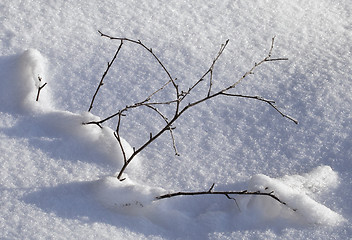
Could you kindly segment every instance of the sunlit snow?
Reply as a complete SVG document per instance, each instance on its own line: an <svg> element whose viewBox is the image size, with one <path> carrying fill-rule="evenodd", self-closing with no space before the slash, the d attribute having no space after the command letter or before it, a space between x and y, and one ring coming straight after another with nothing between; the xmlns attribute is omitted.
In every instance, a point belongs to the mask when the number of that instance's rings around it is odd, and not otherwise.
<svg viewBox="0 0 352 240"><path fill-rule="evenodd" d="M82 3L75 1L56 2L6 1L0 4L1 47L0 72L0 238L7 239L319 239L348 239L352 234L350 201L351 197L352 98L351 75L352 7L349 1L334 3L327 1L311 2L297 1L209 2L109 1ZM266 63L245 79L232 92L274 99L279 110L299 120L299 126L284 118L268 105L256 100L222 97L210 100L190 110L174 124L175 143L181 156L175 156L171 137L166 133L138 155L124 173L124 182L115 178L123 165L123 153L113 134L117 119L105 122L102 127L81 123L103 119L127 105L143 100L167 81L164 71L151 55L141 47L126 42L106 78L91 112L86 112L100 79L120 42L101 38L97 30L113 36L139 39L152 48L182 89L188 89L210 66L221 44L230 39L229 44L214 67L213 89L219 89L238 79L269 52L272 37L276 35L273 57L288 57L288 61ZM139 109L128 111L121 124L122 143L128 156L149 138L149 133L157 130L162 122L155 112ZM287 204L281 203L267 196L249 195L231 195L232 200L223 195L181 196L159 200L157 196L178 191L207 191L213 183L215 191L257 191L271 193ZM169 100L174 89L164 88L158 96ZM207 82L194 92L191 98L207 93ZM173 107L162 109L169 115ZM41 90L37 101L38 89L46 83Z"/></svg>

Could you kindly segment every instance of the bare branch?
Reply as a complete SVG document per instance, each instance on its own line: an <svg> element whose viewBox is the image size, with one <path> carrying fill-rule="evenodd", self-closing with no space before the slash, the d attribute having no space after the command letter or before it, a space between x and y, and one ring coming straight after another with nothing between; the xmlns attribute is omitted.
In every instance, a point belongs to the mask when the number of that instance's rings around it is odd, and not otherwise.
<svg viewBox="0 0 352 240"><path fill-rule="evenodd" d="M215 65L219 58L222 54L226 47L229 41L229 39L223 44L222 44L220 49L213 61L209 69L202 75L200 79L193 84L187 91L183 92L183 94L180 100L181 101L188 95L189 95L192 90L197 87L199 83L203 81L206 76L210 73L211 74L210 78L210 82L209 86L208 93L207 97L210 97L211 88L213 84L212 81L213 70Z"/></svg>
<svg viewBox="0 0 352 240"><path fill-rule="evenodd" d="M220 49L215 59L214 59L212 64L209 70L210 70L210 79L209 84L208 95L206 96L210 96L211 95L211 91L213 83L213 71L215 64L220 56L221 56L227 45L229 41L229 39L224 43L226 44L222 44Z"/></svg>
<svg viewBox="0 0 352 240"><path fill-rule="evenodd" d="M271 46L268 53L268 58L270 58L271 57L274 46L275 37L277 36L273 36L272 39Z"/></svg>
<svg viewBox="0 0 352 240"><path fill-rule="evenodd" d="M122 167L117 177L117 179L121 179L121 177L123 173L127 167L137 154L138 154L155 140L162 135L165 131L170 130L171 127L178 117L179 116L175 117L170 121L157 133L149 138L149 140L147 141L141 146L137 149L135 149L133 153L128 159ZM118 130L117 131L118 133Z"/></svg>
<svg viewBox="0 0 352 240"><path fill-rule="evenodd" d="M39 85L38 90L36 98L36 101L40 101L39 100L40 91L48 84L46 83L44 83L41 87L40 84L41 80L42 82L42 78L39 76L38 75Z"/></svg>
<svg viewBox="0 0 352 240"><path fill-rule="evenodd" d="M117 40L131 42L141 46L145 49L152 54L152 55L157 61L164 71L168 76L169 80L167 84L171 82L173 85L176 91L176 95L178 99L179 96L179 93L178 86L175 82L170 73L165 66L161 61L154 53L152 50L152 48L149 48L145 45L139 40L135 40L127 38L123 38L113 37L105 34L100 31L98 31L102 37L104 37L108 38L112 40Z"/></svg>
<svg viewBox="0 0 352 240"><path fill-rule="evenodd" d="M212 192L213 189L215 185L215 183L213 183L209 190L208 191L208 192Z"/></svg>
<svg viewBox="0 0 352 240"><path fill-rule="evenodd" d="M175 139L173 133L173 128L170 126L168 130L169 130L171 136L173 147L175 154L175 155L179 156L180 155L177 150ZM169 123L167 117L163 114L156 108L152 106L151 106L148 104L144 105L152 109L160 115L166 123L167 124ZM152 139L152 134L150 134L150 139Z"/></svg>
<svg viewBox="0 0 352 240"><path fill-rule="evenodd" d="M209 69L186 91L180 91L175 79L173 79L171 75L159 58L154 54L153 50L145 45L139 40L135 40L127 38L118 38L109 36L99 31L102 36L114 40L120 40L121 42L119 49L121 48L123 42L130 42L141 46L149 52L156 60L168 76L169 80L158 89L151 94L144 100L128 106L102 120L83 123L86 124L95 124L102 128L102 123L115 117L118 117L118 122L116 130L114 134L119 143L121 148L123 148L121 143L119 131L122 117L127 110L143 106L150 108L163 118L165 124L158 132L151 134L148 140L138 148L134 148L133 154L127 158L124 153L124 163L117 177L120 181L123 173L129 164L134 158L138 154L166 131L170 132L174 150L177 156L178 154L172 129L173 123L185 112L190 108L210 99L219 96L230 96L254 99L268 103L272 107L284 117L298 124L298 121L281 112L275 105L274 101L265 99L257 96L249 96L229 93L228 91L236 87L244 79L255 71L258 67L266 62L271 62L289 60L286 58L271 58L272 53L274 46L275 37L272 38L271 46L267 55L267 56L257 63L239 79L233 83L219 91L214 93L212 92L214 67L220 57L223 53L229 41L229 40L222 44ZM203 81L209 73L209 87L207 93L207 95L192 102L190 102L180 109L181 102ZM173 99L165 102L151 101L151 98L157 93L165 89L164 88L171 83L176 91L176 97ZM155 106L158 105L169 105L173 104L175 108L173 116L169 118L158 110ZM110 63L104 75L107 73L111 65ZM212 193L213 185L208 192ZM101 85L101 83L98 87L97 92ZM119 50L115 54L116 57ZM103 77L101 81L102 84Z"/></svg>
<svg viewBox="0 0 352 240"><path fill-rule="evenodd" d="M277 196L273 194L273 192L268 193L264 192L256 191L255 192L251 191L243 190L245 191L211 191L207 190L209 191L188 192L178 192L165 194L160 196L156 197L156 200L158 200L179 196L187 196L206 195L223 195L230 199L235 199L228 196L231 195L252 195L267 196L273 199L282 204L287 206L287 205L284 201L280 200ZM296 211L296 209L295 209L290 208L294 211Z"/></svg>
<svg viewBox="0 0 352 240"><path fill-rule="evenodd" d="M170 79L169 81L168 81L161 87L154 92L150 95L147 97L145 101L149 101L152 97L154 95L164 89L168 84L172 82ZM176 78L175 81L177 80Z"/></svg>
<svg viewBox="0 0 352 240"><path fill-rule="evenodd" d="M286 61L290 59L287 58L270 58L265 60L266 62L271 61Z"/></svg>
<svg viewBox="0 0 352 240"><path fill-rule="evenodd" d="M118 142L120 147L123 154L124 162L125 164L127 161L127 157L124 149L119 135L115 132L114 131L114 135Z"/></svg>
<svg viewBox="0 0 352 240"><path fill-rule="evenodd" d="M215 183L214 182L208 191L184 192L180 192L170 193L158 196L154 199L159 200L175 197L178 196L186 196L207 195L222 195L226 196L226 198L230 200L234 200L236 205L240 212L241 210L236 199L230 196L231 195L252 195L267 196L275 200L281 204L286 206L292 210L293 211L297 211L297 209L292 208L286 204L287 203L283 201L278 198L274 193L274 191L269 192L251 191L244 190L242 191L213 191L213 189L215 185Z"/></svg>
<svg viewBox="0 0 352 240"><path fill-rule="evenodd" d="M221 92L225 92L236 87L239 83L241 83L243 79L245 79L248 75L253 74L255 69L261 65L266 62L283 61L285 61L289 59L287 58L271 58L272 52L274 45L275 36L274 38L273 36L270 49L267 55L264 59L257 63L255 63L253 67L248 71L239 79L234 83L228 87L222 90Z"/></svg>
<svg viewBox="0 0 352 240"><path fill-rule="evenodd" d="M112 59L108 64L106 69L102 76L102 77L96 90L94 95L93 96L90 106L88 110L89 113L91 109L92 109L95 98L100 88L104 84L103 81L109 70L116 58L121 49L123 44L123 40L121 40L120 44L114 55Z"/></svg>
<svg viewBox="0 0 352 240"><path fill-rule="evenodd" d="M221 95L237 97L247 98L254 99L268 103L271 107L275 109L280 115L292 121L296 124L298 124L298 120L295 119L283 113L274 105L275 103L276 102L272 100L268 100L258 96L251 96L236 94L225 93L221 93Z"/></svg>

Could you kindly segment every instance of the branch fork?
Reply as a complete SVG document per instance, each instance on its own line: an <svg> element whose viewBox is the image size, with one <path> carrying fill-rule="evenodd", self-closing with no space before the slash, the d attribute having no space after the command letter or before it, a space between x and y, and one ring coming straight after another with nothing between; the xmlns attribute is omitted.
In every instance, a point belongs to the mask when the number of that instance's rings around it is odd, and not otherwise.
<svg viewBox="0 0 352 240"><path fill-rule="evenodd" d="M109 71L116 59L122 48L124 43L130 43L141 47L150 53L161 68L165 73L168 79L164 84L148 96L142 101L126 106L115 113L99 121L86 122L82 124L94 124L101 128L103 123L117 117L116 129L113 134L122 152L123 158L123 165L116 178L122 181L126 178L121 177L131 162L138 154L152 143L166 131L170 133L173 148L175 155L179 155L176 147L176 143L173 131L176 128L172 126L178 118L189 109L208 100L219 96L244 98L251 99L267 103L281 115L298 125L298 121L284 113L275 106L275 101L266 99L262 97L258 96L236 94L229 92L250 75L254 74L255 70L264 63L283 61L289 60L286 58L272 58L272 53L274 46L275 37L272 38L271 45L266 57L259 62L255 62L253 66L239 78L226 87L216 92L213 91L214 80L213 75L215 66L230 41L226 40L221 46L207 71L186 90L180 90L178 84L176 84L177 78L173 78L166 67L154 52L152 48L147 47L141 40L136 40L128 38L113 37L98 31L101 36L108 39L121 41L112 59L108 62L107 67L102 76L95 92L92 98L88 111L92 110L95 99L100 89L104 84L104 80ZM164 122L164 126L154 133L150 132L148 140L139 147L133 147L133 152L131 156L127 156L120 137L120 131L122 124L122 118L127 116L127 110L132 110L140 107L145 107L156 113ZM286 206L286 203L280 200L273 192L247 191L214 191L215 182L207 191L191 192L178 192L166 194L156 197L156 200L164 199L178 196L211 195L222 195L231 200L234 200L238 208L239 207L235 198L231 197L233 195L259 195L269 197ZM187 102L181 106L193 90L200 86L200 83L206 80L209 77L208 87L205 96L199 96L198 100L191 101ZM173 99L166 101L154 101L154 96L171 84L174 89L175 94ZM169 106L174 108L173 115L167 116L156 107L160 105L165 106ZM38 91L38 96L41 88L45 86L45 83Z"/></svg>
<svg viewBox="0 0 352 240"><path fill-rule="evenodd" d="M229 42L229 40L222 44L218 52L207 71L192 85L186 90L179 90L179 86L175 83L177 79L172 77L170 73L151 48L147 47L141 40L135 40L127 38L112 37L99 31L100 35L111 40L119 40L120 44L112 59L108 64L106 69L94 94L89 108L89 112L93 107L94 101L101 86L103 86L103 81L122 48L124 42L127 42L138 45L150 53L161 67L168 77L168 81L142 101L129 105L115 113L99 121L87 122L83 124L95 124L101 128L103 123L113 118L117 117L117 126L114 135L118 142L122 150L124 159L124 164L116 178L121 179L122 174L135 156L160 136L166 131L170 131L170 134L175 155L179 155L176 146L175 138L173 132L174 128L172 126L175 121L188 109L217 96L222 96L246 98L265 102L273 108L282 116L297 124L298 124L298 121L279 110L275 105L275 101L266 99L262 97L229 93L229 90L233 89L245 79L249 75L253 74L257 67L267 62L285 61L289 59L285 58L271 58L274 45L275 36L272 38L271 45L267 56L260 61L255 63L253 67L232 84L225 88L217 92L212 92L212 87L214 83L213 74L214 68L218 60L224 51ZM149 139L141 146L137 148L134 147L134 153L129 157L127 157L121 143L120 134L120 130L122 118L126 116L126 111L139 107L146 107L154 112L162 118L166 125L155 134L150 133ZM209 84L206 96L200 98L193 102L189 102L182 108L181 104L194 89L198 87L200 82L204 81L207 75L209 75ZM175 99L163 102L153 102L152 100L154 95L163 90L171 83L175 91ZM157 105L173 105L174 109L174 113L172 117L169 117L156 108Z"/></svg>
<svg viewBox="0 0 352 240"><path fill-rule="evenodd" d="M36 100L37 101L39 101L39 96L41 91L47 84L48 83L44 83L41 87L40 84L42 80L43 79L39 76L38 75L39 85L37 93Z"/></svg>

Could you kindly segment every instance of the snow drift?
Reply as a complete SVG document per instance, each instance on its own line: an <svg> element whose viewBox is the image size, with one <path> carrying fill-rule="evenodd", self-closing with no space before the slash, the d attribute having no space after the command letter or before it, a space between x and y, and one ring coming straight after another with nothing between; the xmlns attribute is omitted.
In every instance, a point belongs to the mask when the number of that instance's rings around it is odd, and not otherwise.
<svg viewBox="0 0 352 240"><path fill-rule="evenodd" d="M352 169L351 60L352 24L350 0L335 1L208 1L88 1L4 1L0 5L0 50L0 221L1 237L5 239L231 239L326 239L349 239L352 233L350 200L352 196ZM241 94L253 94L275 100L280 109L298 119L301 125L296 126L280 118L269 106L248 100L222 98L199 106L179 121L174 136L181 156L175 159L167 136L154 144L140 155L140 161L134 161L128 170L126 182L118 182L115 177L122 163L121 154L112 133L115 122L108 122L104 128L80 125L82 121L102 118L122 107L142 99L155 88L165 82L164 74L145 51L125 44L102 89L91 114L85 112L101 76L119 43L100 38L97 29L114 36L140 39L158 55L173 76L186 89L209 67L221 44L230 38L230 43L214 71L214 87L236 79L268 52L271 37L277 36L272 57L286 57L290 60L280 64L267 64L234 92ZM215 182L215 190L251 190L272 191L290 205L284 207L265 197L235 196L237 204L223 196L179 197L155 201L155 195L176 191L205 191ZM122 136L133 146L137 147L141 144L140 135L148 134L155 124L152 114L144 112L138 113L137 124L133 121L125 121ZM41 91L39 101L35 102L38 87L48 83Z"/></svg>
<svg viewBox="0 0 352 240"><path fill-rule="evenodd" d="M137 215L146 217L159 224L164 224L154 219L163 218L171 212L176 216L183 216L177 222L182 223L185 217L190 221L195 218L201 221L217 214L224 217L239 221L243 218L255 225L284 221L288 224L299 225L319 224L335 226L344 221L343 217L314 200L322 192L332 190L338 186L339 182L337 173L327 166L321 166L308 173L301 175L286 176L277 179L261 174L253 176L246 185L249 191L271 192L288 205L284 205L265 196L234 196L238 205L225 203L223 207L215 207L217 199L200 200L198 208L203 210L195 214L196 211L190 214L188 209L179 206L185 206L191 197L179 197L175 200L156 200L156 197L171 191L159 187L155 187L135 182L126 175L127 179L121 182L114 176L104 177L92 183L92 189L96 199L108 208L114 210L118 214ZM20 125L25 125L24 129L37 129L31 137L50 138L58 138L67 143L73 148L94 149L100 158L95 161L107 159L106 163L118 171L122 164L123 159L122 152L112 134L112 130L108 127L100 128L94 125L83 125L82 123L100 119L90 113L79 114L53 109L49 91L43 92L43 97L37 103L34 97L39 86L38 75L45 76L45 60L38 51L33 49L25 52L17 58L19 78L13 79L11 89L18 89L18 94L12 96L11 101L24 111L24 120ZM142 168L143 162L134 160L134 165L129 167ZM132 153L132 149L124 139L128 155ZM29 115L25 113L31 110L35 111ZM231 189L236 192L245 189ZM223 199L219 204L223 204Z"/></svg>
<svg viewBox="0 0 352 240"><path fill-rule="evenodd" d="M238 206L230 201L231 205L224 204L223 208L211 209L217 199L207 197L207 201L198 201L204 211L194 218L203 217L207 215L226 215L230 213L238 222L243 218L255 225L262 225L279 224L283 222L290 225L298 225L302 226L306 225L315 224L335 226L345 221L343 217L315 200L323 192L331 192L339 185L338 176L329 166L320 166L308 173L300 175L285 176L277 179L261 174L253 176L247 183L249 191L272 192L282 201L288 205L284 205L266 196L245 196L237 195L231 196L236 199ZM161 215L167 215L171 212L176 212L173 208L174 202L169 199L163 200L157 200L156 197L170 192L164 189L144 185L135 183L129 179L121 182L114 177L109 177L100 180L95 184L94 189L96 196L105 206L118 212L126 214L136 214L148 216L151 212L151 209ZM177 201L183 202L179 206L186 206L188 201L195 201L191 198L199 199L199 197L191 196L179 196ZM190 209L180 207L177 211L179 216L189 215L189 221L192 214L187 213ZM234 189L234 191L239 191L244 189ZM233 210L239 210L236 214Z"/></svg>
<svg viewBox="0 0 352 240"><path fill-rule="evenodd" d="M41 101L40 105L33 103L33 98L35 101L37 94L39 86L40 88L48 79L46 73L47 65L47 61L37 49L29 49L22 53L21 55L13 57L7 60L6 64L0 73L4 76L1 77L4 85L1 89L0 99L1 99L3 111L25 111L29 112L31 111L48 109L54 107L50 105L54 102L50 98L50 90L46 89L40 95Z"/></svg>

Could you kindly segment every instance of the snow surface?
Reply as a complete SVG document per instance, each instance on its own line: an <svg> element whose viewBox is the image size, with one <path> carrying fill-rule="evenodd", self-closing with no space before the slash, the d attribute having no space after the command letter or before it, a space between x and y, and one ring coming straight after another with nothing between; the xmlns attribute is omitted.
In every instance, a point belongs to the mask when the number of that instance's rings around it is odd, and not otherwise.
<svg viewBox="0 0 352 240"><path fill-rule="evenodd" d="M352 73L352 7L349 1L213 1L206 3L202 1L88 1L4 1L0 5L0 140L0 239L349 239L352 235L351 215L352 149L351 79ZM268 53L272 36L277 36L272 57L288 57L290 61L271 63L262 66L235 89L234 93L260 96L275 100L282 111L300 120L299 126L283 118L268 105L254 100L222 97L207 102L192 109L176 122L174 133L180 157L175 157L169 134L165 134L136 158L126 171L126 181L120 182L115 177L123 162L122 153L112 133L117 121L107 122L102 129L94 125L81 125L85 121L101 119L129 104L142 100L168 80L165 74L149 53L138 46L126 43L105 80L91 113L87 112L93 94L104 71L120 42L99 37L98 30L113 36L140 39L160 58L184 91L208 69L221 44L230 39L229 44L214 69L214 91L235 81ZM129 112L121 125L125 148L132 152L131 146L140 146L161 122L154 112L139 110ZM264 196L233 196L237 203L222 196L187 196L155 201L157 195L180 191L207 191L214 182L214 190L273 191L287 206ZM161 99L170 99L171 89L167 88L157 96ZM207 85L193 95L191 99L206 93ZM35 101L38 87L48 83L41 91L39 101ZM162 109L167 115L174 110Z"/></svg>

